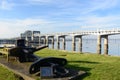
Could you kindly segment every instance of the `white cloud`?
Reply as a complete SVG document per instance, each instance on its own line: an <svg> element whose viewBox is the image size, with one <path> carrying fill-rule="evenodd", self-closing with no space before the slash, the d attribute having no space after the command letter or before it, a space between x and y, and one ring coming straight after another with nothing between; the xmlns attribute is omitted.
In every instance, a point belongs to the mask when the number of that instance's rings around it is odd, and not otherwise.
<svg viewBox="0 0 120 80"><path fill-rule="evenodd" d="M98 29L99 28L104 29L108 29L111 28L109 29L114 28L119 28L120 26L120 22L119 24L120 18L120 16L118 15L113 15L115 16L112 15L104 16L90 15L91 16L87 16L79 17L75 19L77 23L78 21L81 25L80 24L82 30L83 29Z"/></svg>
<svg viewBox="0 0 120 80"><path fill-rule="evenodd" d="M119 5L118 2L119 4L119 0L81 0L83 1L72 0L66 1L68 0L61 0L63 1L59 0L28 0L28 4L29 3L36 5L36 4L38 5L42 4L50 6L54 6L56 10L56 11L52 13L48 13L51 14L53 16L57 16L72 15L81 15L85 14L85 15L89 14L88 15L92 12L97 11L99 12L99 10L104 10L108 9L113 8Z"/></svg>
<svg viewBox="0 0 120 80"><path fill-rule="evenodd" d="M118 28L120 24L116 23L119 22L120 18L117 16L108 16L104 17L94 16L87 16L85 17L75 19L77 20L72 22L66 21L67 22L63 21L64 22L60 21L50 21L43 19L34 18L33 20L33 18L21 19L12 19L0 20L1 29L0 30L0 38L6 38L17 37L21 35L19 34L27 30L38 30L42 32L43 33L50 33L63 32L67 32L85 30L85 29L88 30L97 30L99 28L103 29L108 28L113 28L117 26Z"/></svg>
<svg viewBox="0 0 120 80"><path fill-rule="evenodd" d="M0 29L1 27L0 32L0 38L5 38L18 37L20 34L21 33L27 30L38 30L43 29L43 26L39 26L42 25L46 25L50 23L50 22L40 19L25 19L21 20L15 19L8 19L6 20L0 20L0 25L1 25Z"/></svg>
<svg viewBox="0 0 120 80"><path fill-rule="evenodd" d="M70 1L66 0L61 0L63 1L59 0L27 0L25 1L29 4L40 5L45 5L57 7L62 9L76 6L76 4L79 5L81 5L77 3L76 0L68 0Z"/></svg>
<svg viewBox="0 0 120 80"><path fill-rule="evenodd" d="M88 1L88 3L83 5L82 13L84 14L92 12L98 10L104 10L115 7L116 6L120 4L118 4L119 0L90 0L92 1Z"/></svg>
<svg viewBox="0 0 120 80"><path fill-rule="evenodd" d="M2 0L0 3L0 9L7 10L11 10L15 4L7 1L8 0Z"/></svg>

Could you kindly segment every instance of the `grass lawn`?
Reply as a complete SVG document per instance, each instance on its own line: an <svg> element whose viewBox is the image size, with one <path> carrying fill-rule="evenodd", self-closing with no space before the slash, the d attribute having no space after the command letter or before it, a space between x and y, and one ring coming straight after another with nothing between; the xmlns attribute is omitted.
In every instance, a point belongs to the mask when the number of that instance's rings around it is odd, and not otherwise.
<svg viewBox="0 0 120 80"><path fill-rule="evenodd" d="M0 80L18 80L20 79L16 77L18 76L13 75L15 74L5 68L1 66L0 67Z"/></svg>
<svg viewBox="0 0 120 80"><path fill-rule="evenodd" d="M77 80L120 80L120 57L106 56L95 54L90 54L84 53L86 54L74 53L66 52L55 50L48 49L44 49L42 50L41 50L35 53L36 54L42 57L51 56L66 58L68 61L68 65L67 63L66 67L73 68L79 70L83 70L87 72L87 74L81 77Z"/></svg>

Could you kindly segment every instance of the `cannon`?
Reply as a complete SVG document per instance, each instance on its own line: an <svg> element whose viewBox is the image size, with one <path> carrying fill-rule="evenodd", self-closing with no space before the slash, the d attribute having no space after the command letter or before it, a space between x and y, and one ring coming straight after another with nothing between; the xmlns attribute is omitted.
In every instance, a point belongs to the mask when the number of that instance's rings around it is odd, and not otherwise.
<svg viewBox="0 0 120 80"><path fill-rule="evenodd" d="M69 73L69 72L70 71L63 67L67 64L67 60L63 58L49 57L41 58L35 55L34 56L34 52L35 52L37 51L45 48L49 46L43 45L44 46L34 47L35 48L31 47L25 46L25 40L21 39L19 39L18 41L17 39L16 47L10 49L9 51L9 55L12 56L18 57L19 62L34 62L30 65L29 70L29 72L30 74L34 74L40 71L40 67L51 67L53 71L54 76L60 76L58 77L63 76L64 76Z"/></svg>
<svg viewBox="0 0 120 80"><path fill-rule="evenodd" d="M33 62L39 59L39 57L35 55L34 56L34 52L36 52L37 51L45 48L49 46L43 45L44 46L34 47L35 48L31 47L25 46L25 40L23 39L19 39L18 41L17 39L16 46L16 47L9 49L9 56L18 57L19 62Z"/></svg>
<svg viewBox="0 0 120 80"><path fill-rule="evenodd" d="M39 57L33 54L35 52L42 49L48 47L46 46L41 46L37 48L21 47L16 47L9 50L9 56L19 57L18 58L20 62L33 62L37 60L38 58L39 60Z"/></svg>

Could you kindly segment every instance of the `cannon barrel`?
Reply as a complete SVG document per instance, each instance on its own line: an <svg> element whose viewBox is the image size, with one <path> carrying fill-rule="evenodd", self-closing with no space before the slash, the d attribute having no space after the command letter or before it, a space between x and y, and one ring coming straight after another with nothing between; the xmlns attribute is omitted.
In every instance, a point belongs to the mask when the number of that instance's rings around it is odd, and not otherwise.
<svg viewBox="0 0 120 80"><path fill-rule="evenodd" d="M20 62L32 62L37 60L38 58L39 60L39 57L33 54L35 52L42 49L46 48L48 46L41 46L37 48L21 47L16 47L9 50L9 56L11 56L18 57Z"/></svg>
<svg viewBox="0 0 120 80"><path fill-rule="evenodd" d="M34 53L35 52L45 48L49 46L46 45L42 45L44 46L41 46L34 48L32 52Z"/></svg>
<svg viewBox="0 0 120 80"><path fill-rule="evenodd" d="M22 54L26 54L27 53L32 54L37 51L38 51L47 47L48 46L41 46L37 48L22 47L18 47L12 48L9 50L9 55L12 56L20 56Z"/></svg>

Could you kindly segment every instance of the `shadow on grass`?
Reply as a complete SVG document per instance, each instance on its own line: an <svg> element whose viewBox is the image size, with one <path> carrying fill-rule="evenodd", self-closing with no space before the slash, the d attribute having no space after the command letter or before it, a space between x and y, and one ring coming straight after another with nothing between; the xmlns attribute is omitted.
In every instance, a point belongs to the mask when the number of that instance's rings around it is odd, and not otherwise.
<svg viewBox="0 0 120 80"><path fill-rule="evenodd" d="M89 64L88 67L80 67L80 63L93 64L101 64L97 62L83 61L68 61L68 63L73 63L73 65L68 64L66 67L69 68L74 69L78 71L85 71L87 73L80 76L76 79L74 80L82 80L86 77L91 75L90 70L93 68L89 68ZM75 64L74 65L74 63L75 63ZM76 64L77 63L79 64Z"/></svg>
<svg viewBox="0 0 120 80"><path fill-rule="evenodd" d="M85 71L85 74L81 75L82 76L76 77L78 78L74 80L82 80L86 77L91 75L90 71L91 69L92 68L82 67L77 67L77 65L68 65L65 67L72 69L77 70L77 72L81 71Z"/></svg>
<svg viewBox="0 0 120 80"><path fill-rule="evenodd" d="M87 73L81 76L77 79L75 80L82 80L86 77L91 75L91 73L88 73L87 71Z"/></svg>
<svg viewBox="0 0 120 80"><path fill-rule="evenodd" d="M84 63L95 64L100 64L98 62L94 62L86 61L68 61L68 63Z"/></svg>

